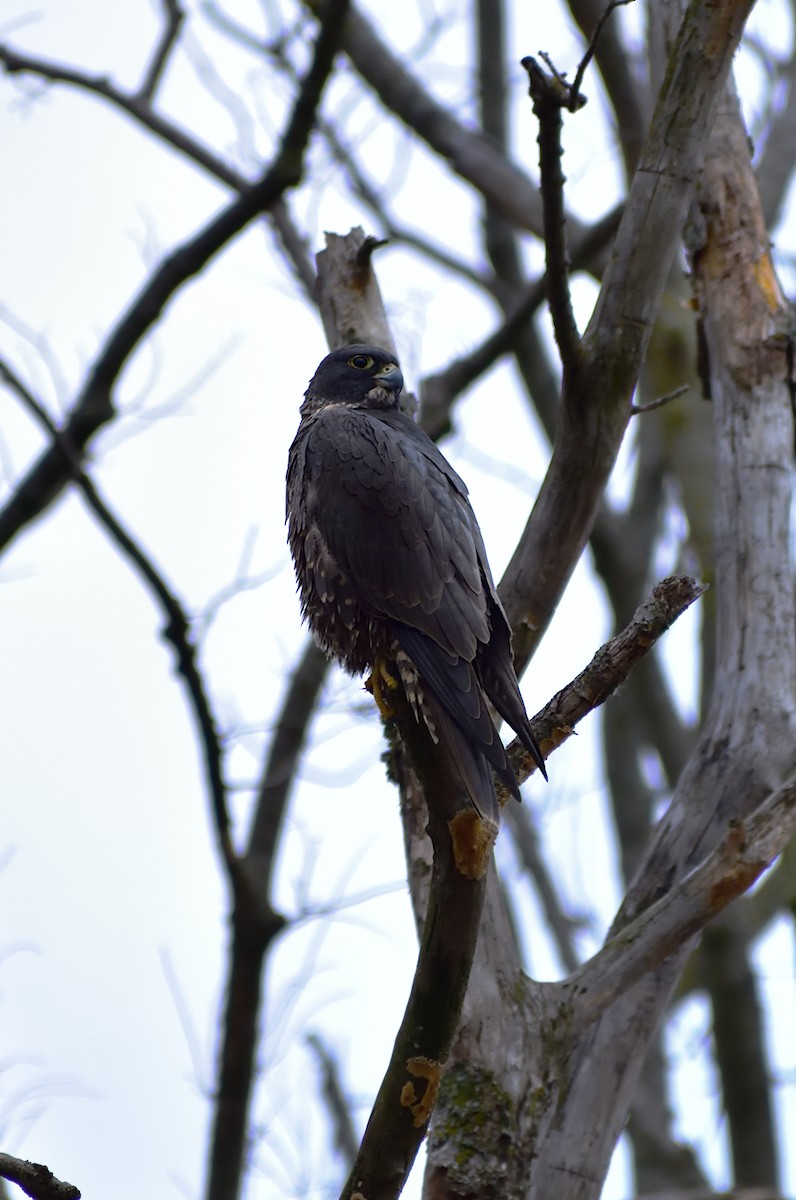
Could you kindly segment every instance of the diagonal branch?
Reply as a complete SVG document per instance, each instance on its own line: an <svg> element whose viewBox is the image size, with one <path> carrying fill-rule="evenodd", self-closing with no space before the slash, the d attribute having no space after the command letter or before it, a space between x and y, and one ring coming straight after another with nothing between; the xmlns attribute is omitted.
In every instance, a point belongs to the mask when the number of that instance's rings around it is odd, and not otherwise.
<svg viewBox="0 0 796 1200"><path fill-rule="evenodd" d="M486 137L461 123L425 90L415 77L381 39L362 11L352 5L343 33L342 47L357 72L373 90L381 102L422 139L463 179L470 184L510 221L519 228L540 234L542 229L542 212L536 185L521 169L498 151ZM327 10L329 0L304 0L306 8L317 16ZM576 237L583 233L583 226L575 219L570 217L570 225Z"/></svg>
<svg viewBox="0 0 796 1200"><path fill-rule="evenodd" d="M151 105L152 97L143 89L136 92L126 92L103 75L95 75L36 56L19 52L7 45L0 45L0 64L9 75L31 75L49 82L67 85L105 100L159 137L164 142L202 167L209 173L237 191L242 191L250 184L247 180L188 133L159 114Z"/></svg>
<svg viewBox="0 0 796 1200"><path fill-rule="evenodd" d="M606 701L624 682L632 669L646 657L660 638L686 609L705 592L705 586L687 576L674 576L659 582L623 630L598 650L589 664L573 681L558 692L532 720L534 734L540 742L545 757L574 734L576 725L587 715ZM537 768L528 752L516 737L509 746L509 754L519 781L524 782Z"/></svg>
<svg viewBox="0 0 796 1200"><path fill-rule="evenodd" d="M77 1187L56 1178L46 1165L17 1158L0 1152L0 1177L17 1185L32 1200L80 1200L81 1193Z"/></svg>
<svg viewBox="0 0 796 1200"><path fill-rule="evenodd" d="M138 95L141 101L151 104L164 72L169 58L176 45L185 14L178 0L160 0L167 20L164 30L153 54Z"/></svg>
<svg viewBox="0 0 796 1200"><path fill-rule="evenodd" d="M246 189L197 234L165 257L108 337L72 409L63 432L79 458L83 456L89 440L116 415L111 393L130 354L159 318L168 302L188 280L205 268L209 261L256 216L270 207L301 180L306 149L326 80L330 73L348 0L331 0L315 45L313 60L299 90L275 159L257 182ZM0 515L0 551L61 494L72 475L71 463L60 445L53 445L29 471Z"/></svg>
<svg viewBox="0 0 796 1200"><path fill-rule="evenodd" d="M500 357L512 351L518 339L527 329L532 316L544 303L547 293L547 276L543 275L538 279L532 281L510 306L504 321L473 350L450 363L443 371L427 377L421 384L421 423L431 437L437 438L450 428L450 410L455 399L493 366ZM623 211L621 206L614 209L587 230L572 251L572 269L583 269L589 266L614 235L619 226Z"/></svg>
<svg viewBox="0 0 796 1200"><path fill-rule="evenodd" d="M574 936L581 922L566 912L559 895L550 870L543 855L532 814L527 806L508 804L503 815L507 824L524 868L528 872L545 918L546 924L564 970L568 973L574 972L580 964L582 958L578 953Z"/></svg>
<svg viewBox="0 0 796 1200"><path fill-rule="evenodd" d="M0 45L0 64L8 74L33 75L53 83L61 83L97 96L117 108L152 133L161 141L240 194L250 186L250 181L185 130L161 115L152 106L153 94L146 83L138 92L126 92L104 76L96 76L33 56L19 53L8 46ZM284 199L280 197L270 206L268 214L290 264L306 294L311 297L314 281L314 271L301 238L295 229ZM173 0L163 0L169 5Z"/></svg>
<svg viewBox="0 0 796 1200"><path fill-rule="evenodd" d="M223 776L223 760L221 742L204 680L198 666L196 649L184 608L152 562L111 511L82 467L67 435L60 432L44 408L7 363L0 359L0 376L16 394L49 435L65 460L69 463L70 475L97 519L144 581L165 616L164 636L176 653L178 673L184 681L187 695L197 728L210 795L214 825L221 855L231 879L235 878L237 859L232 843L227 791Z"/></svg>
<svg viewBox="0 0 796 1200"><path fill-rule="evenodd" d="M259 887L265 895L270 894L276 852L287 803L295 782L300 759L307 741L309 727L328 670L328 659L312 638L308 638L301 656L290 678L271 742L260 785L245 857L255 862Z"/></svg>
<svg viewBox="0 0 796 1200"><path fill-rule="evenodd" d="M577 997L577 1004L573 1006L575 1024L579 1032L600 1017L613 1002L641 978L681 948L713 918L752 886L764 871L785 848L796 832L796 782L792 781L771 794L751 815L741 820L731 820L719 845L674 888L625 926L593 957L560 986L567 996Z"/></svg>

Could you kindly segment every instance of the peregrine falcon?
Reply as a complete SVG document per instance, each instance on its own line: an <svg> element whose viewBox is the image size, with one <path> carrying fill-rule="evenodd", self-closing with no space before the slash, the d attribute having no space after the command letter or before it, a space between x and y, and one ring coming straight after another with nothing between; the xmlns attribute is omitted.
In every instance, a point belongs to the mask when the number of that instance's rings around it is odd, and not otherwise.
<svg viewBox="0 0 796 1200"><path fill-rule="evenodd" d="M546 778L544 760L530 725L513 667L510 627L494 585L480 531L462 480L428 436L398 406L404 379L392 353L372 345L352 344L333 351L322 360L306 391L298 431L290 449L287 476L287 522L302 611L321 647L354 675L371 668L374 695L379 701L382 681L397 687L397 674L417 719L423 721L456 768L471 803L481 817L497 822L499 811L491 767L518 800L519 790L513 768L490 715L488 701L515 730Z"/></svg>

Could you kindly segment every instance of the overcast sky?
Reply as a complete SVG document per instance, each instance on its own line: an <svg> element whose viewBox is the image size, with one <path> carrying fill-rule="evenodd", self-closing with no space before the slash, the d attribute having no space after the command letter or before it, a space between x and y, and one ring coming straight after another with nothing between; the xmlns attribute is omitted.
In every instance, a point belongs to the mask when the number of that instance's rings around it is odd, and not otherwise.
<svg viewBox="0 0 796 1200"><path fill-rule="evenodd" d="M45 1163L89 1197L128 1200L200 1195L226 933L226 898L215 857L192 726L152 602L72 492L0 559L0 757L3 779L0 1096L1 1148ZM241 788L235 814L242 827L285 677L304 643L284 534L284 465L303 390L325 348L322 333L260 226L249 229L178 298L123 376L117 399L124 418L94 443L90 468L112 507L147 548L191 613L199 616L242 571L264 580L221 609L203 637L202 654L219 720L235 741L228 771ZM257 1123L267 1134L257 1151L250 1196L265 1200L333 1187L340 1175L322 1108L305 1036L318 1031L335 1052L363 1124L405 1004L416 950L407 894L396 795L383 777L380 728L361 686L335 672L291 814L280 867L277 902L298 920L272 957ZM70 402L98 346L160 255L196 230L223 201L225 191L99 102L63 89L23 88L0 79L0 132L5 166L0 194L0 348L56 416ZM494 370L457 409L457 435L444 448L469 484L496 576L507 562L545 468L544 452L507 366ZM591 721L553 760L550 787L534 781L526 791L568 901L586 916L583 951L597 945L616 903L595 729ZM0 39L135 86L159 25L148 0L46 0L33 11L23 0L3 0ZM483 337L494 315L457 285L442 286L410 254L388 248L377 263L409 384ZM532 712L583 667L609 631L601 596L583 563L522 688ZM165 109L245 167L268 148L256 130L242 135L181 55L163 91ZM673 1050L685 1063L679 1087L691 1096L686 1134L707 1151L721 1184L724 1143L713 1082L699 1066L705 1014L692 1004L673 1031ZM593 216L617 198L611 136L596 106L576 136L568 134L572 201ZM42 437L10 394L0 394L0 503L42 448ZM228 84L242 80L264 123L278 124L280 106L254 67L203 23L200 44L213 53ZM296 201L317 238L368 220L330 186ZM772 933L759 953L780 1012L796 1012L789 941ZM559 968L543 939L532 890L521 882L516 889L519 922L528 933L529 970L544 978ZM515 27L516 57L544 46L560 64L577 62L580 43L551 17L550 29ZM684 706L693 705L692 617L669 638L668 655ZM442 66L429 82L445 98L459 94L466 46L457 25L443 39ZM434 204L413 215L408 199L406 218L461 226L462 246L478 238L473 206ZM796 1043L787 1018L776 1027L776 1060L792 1105ZM420 19L411 4L389 31L398 50L413 43ZM534 167L536 137L528 109L516 138ZM261 30L260 5L238 1L235 18ZM623 1195L622 1153L605 1195ZM576 296L584 320L594 293L584 284ZM383 25L393 8L374 0L367 7ZM500 846L502 869L518 877L509 846ZM363 144L376 136L371 118L361 113ZM627 454L613 489L621 497L630 460ZM336 916L311 915L336 902ZM387 164L399 182L401 159Z"/></svg>

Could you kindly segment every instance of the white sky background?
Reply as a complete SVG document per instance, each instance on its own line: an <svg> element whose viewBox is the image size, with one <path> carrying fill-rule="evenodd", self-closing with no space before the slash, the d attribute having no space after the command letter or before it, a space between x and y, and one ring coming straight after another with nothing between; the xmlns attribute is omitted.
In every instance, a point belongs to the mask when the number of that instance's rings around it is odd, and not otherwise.
<svg viewBox="0 0 796 1200"><path fill-rule="evenodd" d="M3 803L0 950L0 1146L46 1164L90 1197L196 1197L201 1190L226 930L226 897L215 859L193 730L152 603L72 492L0 559L0 753ZM202 654L217 715L237 740L227 770L242 785L254 781L287 672L304 642L284 534L284 466L304 388L325 348L318 319L308 311L261 224L241 235L175 302L123 376L116 398L126 416L92 446L92 472L107 499L195 615L237 576L244 547L257 531L249 569L268 581L224 607L208 632ZM341 1173L331 1146L305 1035L318 1031L336 1054L363 1124L407 997L415 956L395 793L382 777L380 728L358 685L335 674L290 816L276 899L287 915L384 890L330 919L305 919L283 937L270 962L262 1086L255 1118L263 1131L248 1194L256 1200L333 1191ZM160 255L193 233L223 203L225 191L95 98L0 79L0 121L4 166L0 195L0 302L15 320L0 325L0 348L56 415L71 401L93 355ZM506 564L543 473L545 460L508 367L500 366L456 408L457 434L444 448L468 480L496 576ZM567 900L593 920L583 948L597 944L618 898L606 884L615 862L605 825L595 724L588 721L577 738L554 757L551 784L527 788ZM148 0L58 0L31 9L23 0L2 0L0 38L135 88L160 23ZM410 385L484 337L496 315L456 283L445 284L404 250L382 250L376 262ZM361 102L350 117L375 178L393 183L401 218L444 236L460 220L462 248L477 245L476 206L420 154L410 159ZM522 688L533 711L585 664L607 632L607 616L584 563ZM160 97L165 111L248 170L269 142L254 126L241 147L235 125L179 54ZM612 138L594 102L567 127L569 200L590 218L612 205L618 188ZM204 22L196 28L230 88L243 86L267 132L279 125L284 106L257 60L237 53ZM793 1117L794 1039L776 1013L794 1011L791 941L784 928L759 951L775 998L771 1030ZM293 201L322 246L322 230L373 224L338 188L326 155L315 145L312 178L324 186ZM41 436L8 393L0 392L0 502L42 447ZM723 1181L724 1143L713 1080L686 1077L683 1135L709 1149L718 1184ZM548 28L519 15L510 34L513 59L545 48L562 68L575 66L583 47L552 12ZM459 108L469 96L462 26L454 22L423 82ZM530 890L520 882L516 893L532 970L542 977L556 972ZM372 0L366 7L400 50L416 45L419 10ZM536 135L521 69L516 65L517 159L536 169ZM673 1050L699 1064L700 1008L691 1005L672 1034ZM689 705L691 620L670 639ZM260 5L239 0L228 8L240 22L262 32ZM336 82L330 101L349 104L356 88L347 78ZM622 1157L605 1194L624 1195ZM403 188L407 170L428 172L428 185ZM586 285L576 292L584 324L594 296ZM518 874L507 844L500 853L507 873ZM244 823L250 807L243 791L235 813ZM796 1190L796 1161L789 1161L789 1186Z"/></svg>

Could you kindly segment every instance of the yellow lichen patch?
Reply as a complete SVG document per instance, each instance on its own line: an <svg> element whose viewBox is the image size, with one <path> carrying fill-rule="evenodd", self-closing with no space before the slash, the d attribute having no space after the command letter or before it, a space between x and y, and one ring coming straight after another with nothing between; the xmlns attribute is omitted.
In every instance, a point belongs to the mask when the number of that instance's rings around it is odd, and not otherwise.
<svg viewBox="0 0 796 1200"><path fill-rule="evenodd" d="M461 811L447 823L452 841L456 867L461 874L470 879L479 880L485 875L498 831L497 826L492 822L484 819L472 809Z"/></svg>
<svg viewBox="0 0 796 1200"><path fill-rule="evenodd" d="M441 1063L422 1056L416 1056L407 1060L406 1067L408 1074L426 1082L422 1095L418 1098L414 1083L409 1079L403 1086L400 1098L401 1105L409 1108L412 1113L414 1128L420 1128L428 1121L438 1094L441 1075Z"/></svg>
<svg viewBox="0 0 796 1200"><path fill-rule="evenodd" d="M554 726L547 737L541 739L539 744L545 758L549 757L550 753L561 745L572 736L578 736L575 730L572 726L562 722Z"/></svg>
<svg viewBox="0 0 796 1200"><path fill-rule="evenodd" d="M754 267L754 274L759 288L770 310L777 311L783 307L785 303L769 252L764 252L756 261Z"/></svg>

